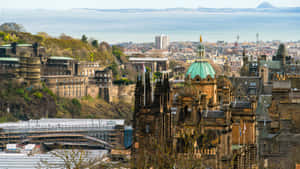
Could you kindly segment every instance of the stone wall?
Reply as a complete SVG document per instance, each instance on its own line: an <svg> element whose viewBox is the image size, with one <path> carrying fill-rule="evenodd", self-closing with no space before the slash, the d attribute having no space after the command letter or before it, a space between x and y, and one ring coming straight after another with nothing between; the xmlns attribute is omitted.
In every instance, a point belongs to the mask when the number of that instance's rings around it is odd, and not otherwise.
<svg viewBox="0 0 300 169"><path fill-rule="evenodd" d="M115 102L124 101L128 103L132 103L134 100L135 83L131 85L112 85L109 90L110 103L111 102Z"/></svg>
<svg viewBox="0 0 300 169"><path fill-rule="evenodd" d="M88 85L87 88L87 95L93 97L93 98L97 98L99 95L99 87L95 85Z"/></svg>

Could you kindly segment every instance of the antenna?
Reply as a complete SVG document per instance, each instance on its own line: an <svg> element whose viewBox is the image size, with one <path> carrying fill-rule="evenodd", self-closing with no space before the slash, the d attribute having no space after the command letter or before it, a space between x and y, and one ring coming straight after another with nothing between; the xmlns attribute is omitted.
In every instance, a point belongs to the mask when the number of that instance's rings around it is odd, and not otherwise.
<svg viewBox="0 0 300 169"><path fill-rule="evenodd" d="M236 41L235 46L238 47L239 45L239 41L240 37L239 33L236 38Z"/></svg>
<svg viewBox="0 0 300 169"><path fill-rule="evenodd" d="M259 57L259 51L260 53L259 48L259 33L256 34L256 38L257 50L257 57Z"/></svg>

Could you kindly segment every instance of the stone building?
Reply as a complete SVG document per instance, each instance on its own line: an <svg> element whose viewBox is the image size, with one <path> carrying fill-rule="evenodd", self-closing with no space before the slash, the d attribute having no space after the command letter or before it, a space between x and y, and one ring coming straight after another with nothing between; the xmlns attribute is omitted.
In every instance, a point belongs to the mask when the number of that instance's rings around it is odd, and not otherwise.
<svg viewBox="0 0 300 169"><path fill-rule="evenodd" d="M20 65L19 60L21 59L17 58L5 57L0 57L0 76L6 77L15 78L18 76L18 73Z"/></svg>
<svg viewBox="0 0 300 169"><path fill-rule="evenodd" d="M281 72L275 73L271 82L272 84L272 91L270 95L266 96L269 99L265 99L259 102L260 106L265 108L261 109L258 109L259 116L258 117L258 131L259 135L258 139L259 147L258 151L260 163L260 167L271 168L269 169L282 168L289 168L294 169L300 158L298 154L300 145L299 137L300 131L300 116L299 112L300 104L299 76L293 72L287 71L289 69L282 69ZM289 66L287 62L285 67Z"/></svg>
<svg viewBox="0 0 300 169"><path fill-rule="evenodd" d="M22 44L12 43L12 44L0 46L0 75L5 77L18 78L23 80L27 85L39 87L41 81L45 83L56 95L61 97L76 98L87 96L97 97L99 96L100 84L95 83L95 72L104 70L97 62L77 61L70 57L56 56L51 56L49 57L45 56L45 49L36 43L32 44Z"/></svg>
<svg viewBox="0 0 300 169"><path fill-rule="evenodd" d="M80 98L89 95L93 97L97 97L99 92L99 88L97 86L93 85L89 85L89 82L88 77L72 76L49 76L47 77L43 77L43 81L50 90L55 94L60 97L73 98Z"/></svg>
<svg viewBox="0 0 300 169"><path fill-rule="evenodd" d="M9 44L0 46L0 57L11 57L18 58L26 53L30 56L39 57L41 58L45 56L45 52L46 52L45 48L40 46L39 45L38 43L30 44L24 44L13 43Z"/></svg>
<svg viewBox="0 0 300 169"><path fill-rule="evenodd" d="M230 77L231 82L234 87L232 93L233 91L233 94L237 100L246 100L252 98L254 99L252 100L256 100L258 97L263 91L263 86L262 82L261 77L255 76L241 76L239 77Z"/></svg>
<svg viewBox="0 0 300 169"><path fill-rule="evenodd" d="M99 86L99 97L103 98L105 101L110 102L111 102L110 93L111 93L110 90L112 87L112 71L110 69L106 69L102 71L96 71L95 74L94 81L97 86Z"/></svg>
<svg viewBox="0 0 300 169"><path fill-rule="evenodd" d="M69 57L55 56L52 56L48 57L46 62L41 66L42 68L42 76L52 76L65 75L63 76L70 75L74 75L76 74L75 69L75 61L73 60L74 59Z"/></svg>
<svg viewBox="0 0 300 169"><path fill-rule="evenodd" d="M45 53L45 49L42 47L40 47L38 43L30 44L23 44L11 43L13 44L4 45L0 46L0 66L2 69L2 73L8 75L10 74L13 77L19 77L23 79L25 84L26 82L28 85L37 86L39 85L41 70L40 65L41 67L41 62L43 59Z"/></svg>
<svg viewBox="0 0 300 169"><path fill-rule="evenodd" d="M145 79L139 78L137 82L135 94L135 110L133 118L134 138L132 153L136 168L150 167L158 162L159 154L164 155L168 154L164 159L170 159L162 164L169 165L177 162L171 161L173 157L183 160L188 156L196 161L201 162L201 165L210 168L250 168L254 166L256 162L254 154L256 141L255 114L255 104L245 104L245 106L234 103L232 94L233 88L229 79L223 76L217 77L215 71L209 61L204 59L205 47L201 44L198 49L199 57L189 68L186 73L183 87L179 88L173 88L168 81L168 75L158 80L153 90L150 81L149 75L147 72ZM243 136L245 141L238 141L239 135L238 129L243 127ZM239 161L248 161L243 163ZM153 154L157 154L154 158Z"/></svg>
<svg viewBox="0 0 300 169"><path fill-rule="evenodd" d="M168 58L163 58L145 57L131 57L130 56L128 65L129 64L138 72L142 72L144 71L144 67L147 67L151 69L152 73L157 72L164 72L168 71L169 67L169 62Z"/></svg>

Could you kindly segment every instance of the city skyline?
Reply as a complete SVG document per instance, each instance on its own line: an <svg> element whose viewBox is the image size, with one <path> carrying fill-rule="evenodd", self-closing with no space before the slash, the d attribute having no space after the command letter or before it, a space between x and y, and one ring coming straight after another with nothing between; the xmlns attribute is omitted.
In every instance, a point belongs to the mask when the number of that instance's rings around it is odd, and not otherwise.
<svg viewBox="0 0 300 169"><path fill-rule="evenodd" d="M140 8L153 8L157 9L170 8L197 8L201 7L210 8L253 8L257 7L260 3L265 2L270 2L273 6L278 7L295 7L300 6L300 1L294 0L288 0L284 1L276 0L267 0L269 1L261 0L242 0L244 1L236 0L231 0L227 1L219 0L179 0L171 1L173 0L158 1L160 0L146 1L130 0L126 1L116 0L112 0L108 2L93 0L79 1L63 0L65 1L55 0L50 1L48 0L43 1L33 0L22 1L18 0L13 0L9 1L2 1L2 8L30 9L61 9L84 8L112 9Z"/></svg>

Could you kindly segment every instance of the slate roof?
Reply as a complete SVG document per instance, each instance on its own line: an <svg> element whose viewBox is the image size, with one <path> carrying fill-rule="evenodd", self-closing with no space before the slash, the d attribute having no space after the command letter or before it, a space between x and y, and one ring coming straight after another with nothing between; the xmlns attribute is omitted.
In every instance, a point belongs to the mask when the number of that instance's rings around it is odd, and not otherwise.
<svg viewBox="0 0 300 169"><path fill-rule="evenodd" d="M260 63L260 65L266 65L268 68L273 69L280 69L281 67L280 61L269 61L261 60Z"/></svg>

